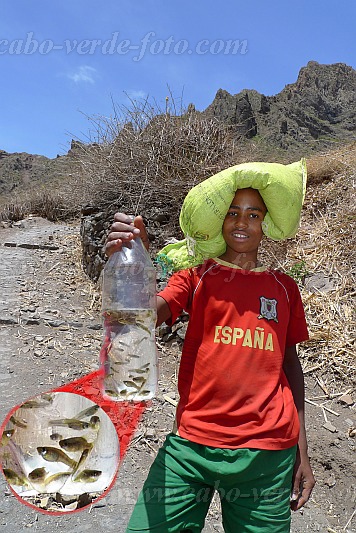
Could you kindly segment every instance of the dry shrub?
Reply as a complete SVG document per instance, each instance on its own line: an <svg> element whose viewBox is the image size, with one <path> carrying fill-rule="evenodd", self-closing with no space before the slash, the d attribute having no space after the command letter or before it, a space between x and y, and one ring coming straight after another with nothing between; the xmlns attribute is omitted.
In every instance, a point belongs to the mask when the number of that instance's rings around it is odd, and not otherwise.
<svg viewBox="0 0 356 533"><path fill-rule="evenodd" d="M15 200L7 203L1 206L0 213L0 221L18 221L24 218L28 214L30 213L29 207L26 203L22 201L20 202Z"/></svg>
<svg viewBox="0 0 356 533"><path fill-rule="evenodd" d="M55 190L51 191L44 189L37 189L27 192L18 197L14 197L12 201L1 206L0 215L0 220L16 221L21 220L30 214L35 214L51 221L65 220L79 215L79 208L76 202L70 202L68 198L73 197Z"/></svg>
<svg viewBox="0 0 356 533"><path fill-rule="evenodd" d="M80 145L77 156L81 163L83 171L83 190L85 202L103 209L121 209L133 214L141 213L149 218L158 210L168 212L171 220L177 224L171 229L177 229L179 211L185 195L195 184L225 168L255 158L258 150L251 151L251 144L236 136L236 129L190 108L177 114L173 104L167 105L165 110L160 109L156 103L147 101L133 102L130 108L115 109L113 117L107 119L103 117L91 118L94 129L89 143Z"/></svg>

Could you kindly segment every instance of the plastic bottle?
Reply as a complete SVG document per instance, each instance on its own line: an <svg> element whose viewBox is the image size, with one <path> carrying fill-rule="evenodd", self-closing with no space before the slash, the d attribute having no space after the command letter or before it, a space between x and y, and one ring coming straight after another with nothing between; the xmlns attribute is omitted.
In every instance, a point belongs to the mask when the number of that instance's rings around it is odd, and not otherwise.
<svg viewBox="0 0 356 533"><path fill-rule="evenodd" d="M148 253L139 237L124 244L121 251L113 254L106 263L103 274L102 297L102 310L104 319L105 339L101 352L101 362L105 372L103 393L112 399L120 401L131 400L139 401L152 399L156 392L158 379L157 362L157 352L155 340L156 308L156 273Z"/></svg>

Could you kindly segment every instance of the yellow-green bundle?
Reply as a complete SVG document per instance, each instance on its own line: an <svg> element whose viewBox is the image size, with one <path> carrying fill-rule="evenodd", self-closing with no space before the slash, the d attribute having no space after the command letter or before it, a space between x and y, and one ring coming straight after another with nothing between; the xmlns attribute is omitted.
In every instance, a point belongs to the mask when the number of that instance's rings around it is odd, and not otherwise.
<svg viewBox="0 0 356 533"><path fill-rule="evenodd" d="M226 248L222 233L224 219L234 197L236 190L246 188L253 188L258 190L266 205L267 213L262 224L262 228L265 235L274 240L282 240L295 236L299 226L302 205L304 200L307 174L305 160L287 165L275 163L255 162L240 164L224 170L200 183L189 191L185 199L180 214L180 226L185 236L184 240L168 245L160 251L160 256L173 265L174 271L200 264L207 258L216 257L224 253Z"/></svg>

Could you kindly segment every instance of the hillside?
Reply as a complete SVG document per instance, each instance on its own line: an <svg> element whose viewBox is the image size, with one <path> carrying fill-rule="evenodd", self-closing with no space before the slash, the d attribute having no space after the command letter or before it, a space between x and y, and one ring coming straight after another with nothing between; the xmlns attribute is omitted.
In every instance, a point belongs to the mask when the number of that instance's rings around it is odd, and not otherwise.
<svg viewBox="0 0 356 533"><path fill-rule="evenodd" d="M13 192L19 192L21 188L27 189L35 187L58 184L70 174L73 163L73 160L67 155L58 157L54 159L50 159L44 156L25 153L8 153L4 150L0 150L0 199L6 197Z"/></svg>
<svg viewBox="0 0 356 533"><path fill-rule="evenodd" d="M286 86L281 92L274 96L265 96L250 88L233 95L220 88L210 106L203 113L196 112L193 104L188 105L188 111L198 116L211 118L220 122L229 127L240 141L245 143L244 148L249 154L245 160L250 160L255 158L285 162L323 150L339 144L350 142L355 138L356 120L356 70L342 63L323 65L311 60L307 65L300 70L297 81ZM74 140L68 154L50 160L43 156L24 153L8 153L0 149L0 204L13 199L13 197L43 187L48 190L59 188L75 170L75 155L82 145Z"/></svg>

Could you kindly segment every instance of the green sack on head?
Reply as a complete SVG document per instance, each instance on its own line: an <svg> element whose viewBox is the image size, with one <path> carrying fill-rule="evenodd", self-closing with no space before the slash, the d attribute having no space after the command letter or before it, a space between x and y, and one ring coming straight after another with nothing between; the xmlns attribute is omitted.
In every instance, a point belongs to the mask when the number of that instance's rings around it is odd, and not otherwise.
<svg viewBox="0 0 356 533"><path fill-rule="evenodd" d="M263 233L274 240L281 240L295 236L299 226L301 210L305 194L306 182L306 168L305 159L301 161L287 165L275 163L254 162L237 165L224 170L200 183L190 190L185 199L180 214L180 226L185 236L184 240L168 245L162 249L159 255L172 264L174 270L179 270L200 264L206 259L222 255L225 251L226 245L222 235L222 229L223 223L237 189L253 188L258 190L268 209L262 225Z"/></svg>

